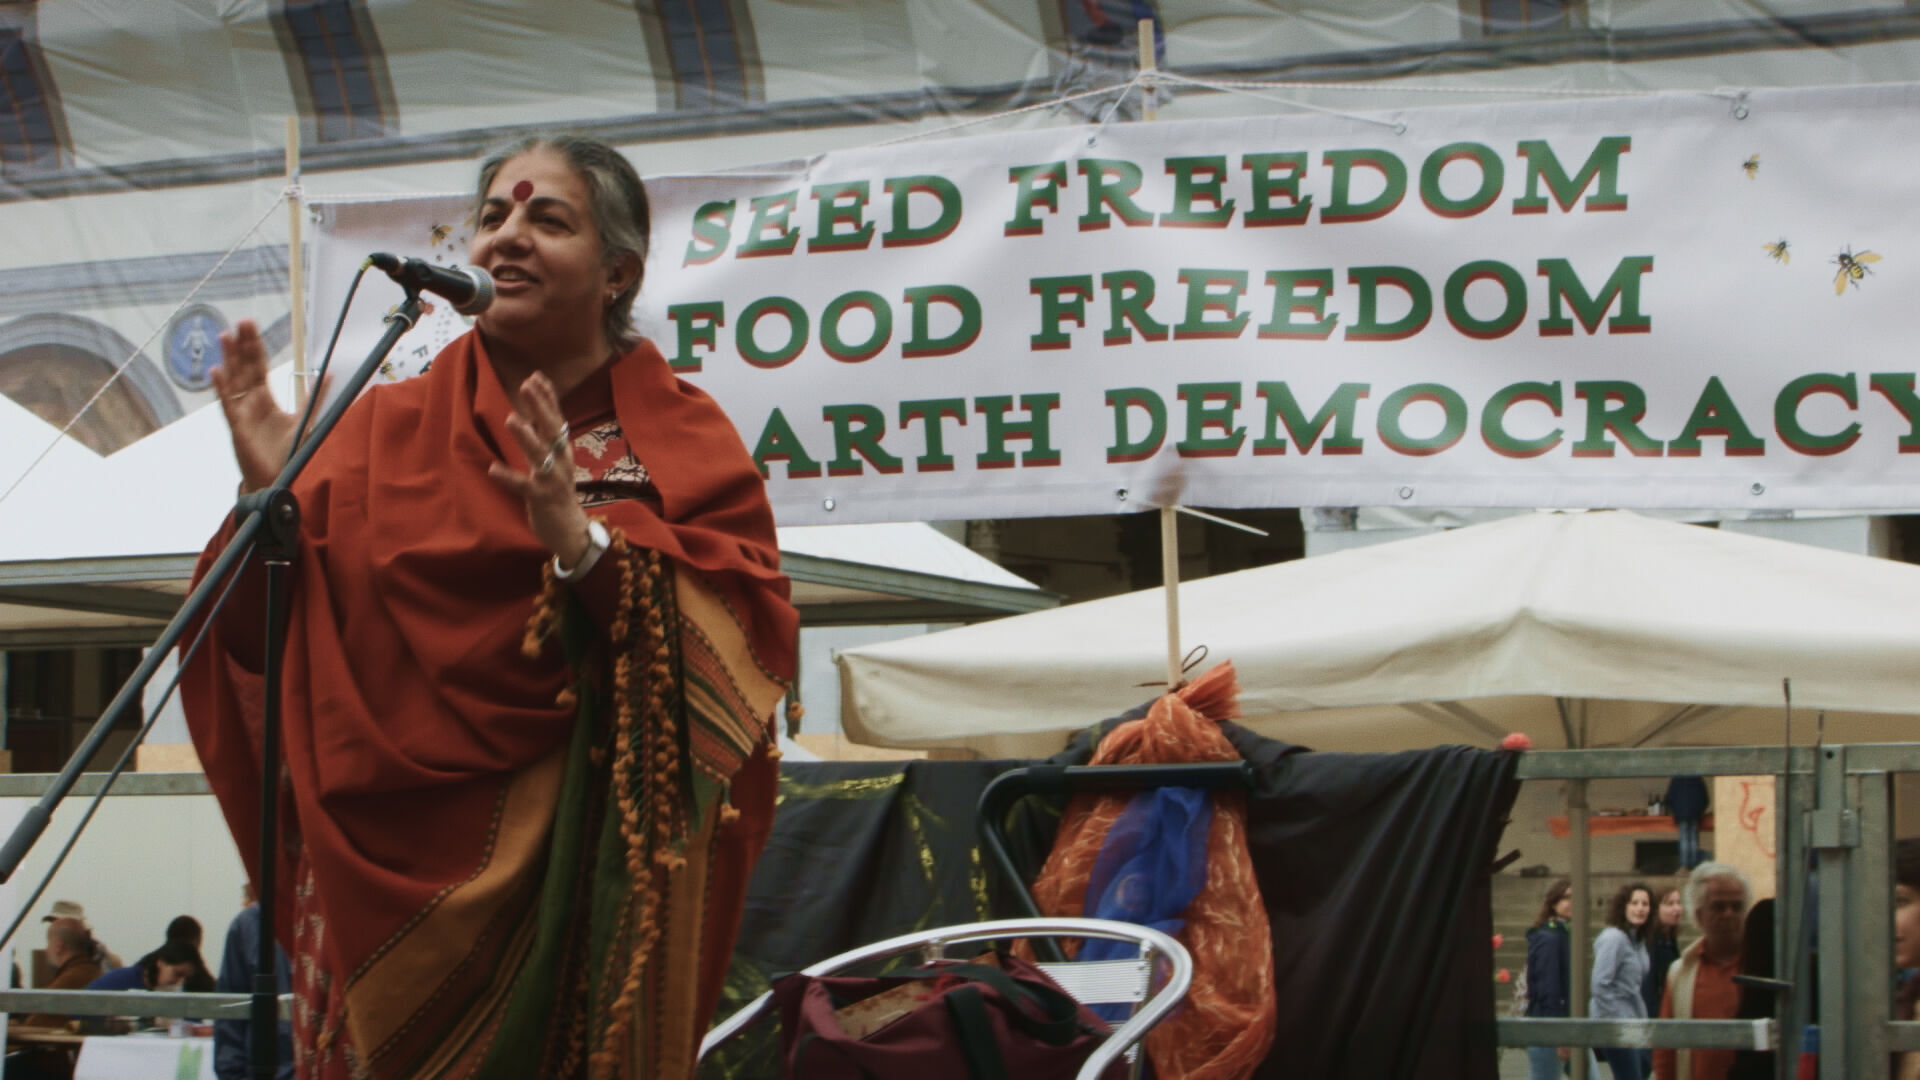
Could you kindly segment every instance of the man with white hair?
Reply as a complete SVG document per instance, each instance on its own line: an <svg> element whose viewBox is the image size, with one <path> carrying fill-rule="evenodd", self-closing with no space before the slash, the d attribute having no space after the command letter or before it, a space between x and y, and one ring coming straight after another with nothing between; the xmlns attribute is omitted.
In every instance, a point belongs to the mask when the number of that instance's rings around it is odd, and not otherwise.
<svg viewBox="0 0 1920 1080"><path fill-rule="evenodd" d="M1744 920L1752 895L1751 885L1744 873L1732 865L1705 861L1691 871L1686 888L1686 908L1704 936L1687 948L1671 966L1659 1013L1661 1019L1733 1019L1737 1014L1739 994L1733 979L1740 969ZM1661 1049L1654 1052L1655 1080L1726 1080L1737 1052L1732 1050L1683 1050Z"/></svg>

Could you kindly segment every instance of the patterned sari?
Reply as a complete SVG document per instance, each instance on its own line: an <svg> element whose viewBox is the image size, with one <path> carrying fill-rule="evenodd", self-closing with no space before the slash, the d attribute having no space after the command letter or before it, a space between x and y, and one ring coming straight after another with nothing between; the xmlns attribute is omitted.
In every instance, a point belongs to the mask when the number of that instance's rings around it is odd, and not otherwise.
<svg viewBox="0 0 1920 1080"><path fill-rule="evenodd" d="M770 828L776 777L769 716L792 671L795 624L759 476L724 415L643 342L566 397L582 503L614 533L616 544L581 583L557 584L517 502L486 479L488 461L526 467L503 422L510 404L474 334L452 343L421 378L375 390L354 406L296 488L304 515L284 679L285 772L279 880L293 886L276 922L294 962L296 1053L302 1077L666 1077L691 1075L693 1051L718 998L750 868ZM252 597L210 627L209 644L182 681L194 738L249 869L257 874L258 602Z"/></svg>

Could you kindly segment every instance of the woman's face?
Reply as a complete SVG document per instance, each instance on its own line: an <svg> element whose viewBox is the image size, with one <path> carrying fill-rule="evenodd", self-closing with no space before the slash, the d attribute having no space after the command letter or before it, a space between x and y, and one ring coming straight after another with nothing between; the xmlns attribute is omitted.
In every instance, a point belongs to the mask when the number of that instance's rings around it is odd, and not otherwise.
<svg viewBox="0 0 1920 1080"><path fill-rule="evenodd" d="M1684 910L1684 902L1679 890L1671 890L1661 898L1659 909L1659 918L1661 927L1671 930L1679 926Z"/></svg>
<svg viewBox="0 0 1920 1080"><path fill-rule="evenodd" d="M497 172L481 206L469 250L469 261L494 276L497 300L477 321L484 331L515 346L535 347L576 338L589 330L598 338L605 305L626 281L615 282L604 262L586 183L559 152L540 147L508 160Z"/></svg>
<svg viewBox="0 0 1920 1080"><path fill-rule="evenodd" d="M193 971L193 964L184 962L175 964L157 962L155 968L153 990L178 990Z"/></svg>
<svg viewBox="0 0 1920 1080"><path fill-rule="evenodd" d="M1562 919L1570 919L1573 909L1573 895L1569 892L1555 902L1552 909L1555 917Z"/></svg>
<svg viewBox="0 0 1920 1080"><path fill-rule="evenodd" d="M1643 926L1648 920L1652 907L1651 894L1647 890L1636 889L1631 894L1626 905L1625 912L1628 924L1635 927Z"/></svg>
<svg viewBox="0 0 1920 1080"><path fill-rule="evenodd" d="M1894 937L1895 965L1899 968L1920 968L1920 891L1906 885L1896 885L1894 891Z"/></svg>

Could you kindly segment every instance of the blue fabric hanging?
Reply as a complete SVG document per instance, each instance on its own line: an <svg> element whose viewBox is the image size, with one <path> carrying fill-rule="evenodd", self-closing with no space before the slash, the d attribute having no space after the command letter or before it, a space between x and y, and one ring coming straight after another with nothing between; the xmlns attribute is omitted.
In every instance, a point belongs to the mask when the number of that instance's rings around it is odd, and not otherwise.
<svg viewBox="0 0 1920 1080"><path fill-rule="evenodd" d="M1084 905L1085 916L1133 923L1176 935L1185 924L1181 916L1203 887L1207 873L1207 845L1213 809L1208 794L1195 788L1161 787L1135 795L1107 833L1090 875ZM1088 939L1077 956L1081 960L1125 959L1139 955L1136 944ZM1123 1021L1132 1011L1125 1005L1094 1006L1094 1011L1111 1022Z"/></svg>

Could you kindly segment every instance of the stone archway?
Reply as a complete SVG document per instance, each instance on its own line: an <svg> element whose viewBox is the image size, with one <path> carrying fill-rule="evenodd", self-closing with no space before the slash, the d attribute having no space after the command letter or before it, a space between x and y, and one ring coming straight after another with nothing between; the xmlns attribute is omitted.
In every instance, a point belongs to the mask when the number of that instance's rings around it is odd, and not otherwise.
<svg viewBox="0 0 1920 1080"><path fill-rule="evenodd" d="M70 428L69 434L101 455L111 454L183 415L179 402L151 360L135 352L135 345L109 327L73 315L36 313L0 326L0 392L56 427L64 427L113 375L117 364L134 354L126 369Z"/></svg>

